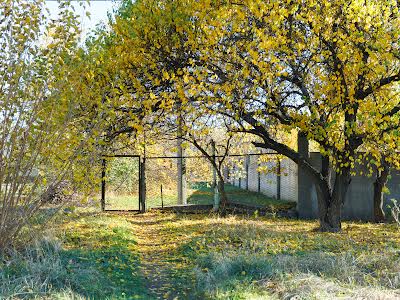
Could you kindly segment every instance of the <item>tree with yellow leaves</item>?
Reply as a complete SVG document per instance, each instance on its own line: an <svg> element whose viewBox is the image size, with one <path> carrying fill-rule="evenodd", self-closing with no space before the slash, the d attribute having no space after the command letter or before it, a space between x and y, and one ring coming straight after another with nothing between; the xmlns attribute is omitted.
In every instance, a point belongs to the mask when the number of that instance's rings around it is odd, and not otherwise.
<svg viewBox="0 0 400 300"><path fill-rule="evenodd" d="M354 165L371 157L367 155L359 156L358 151L375 137L393 136L398 128L400 107L398 93L400 77L400 55L399 51L400 23L399 3L394 0L345 1L309 0L274 1L246 0L239 3L228 1L193 1L156 0L128 2L111 25L111 41L107 51L113 60L112 64L118 71L113 82L113 91L119 91L109 100L119 105L117 113L124 117L125 131L141 131L137 116L152 116L152 121L161 120L168 115L179 115L179 107L212 115L219 115L230 118L236 123L236 129L256 136L255 145L273 150L291 159L308 172L317 188L320 225L322 231L339 231L341 227L341 209L349 186ZM277 129L289 133L295 130L318 144L322 155L322 168L312 165L307 157L280 141L274 133ZM399 148L398 139L381 139L391 151Z"/></svg>
<svg viewBox="0 0 400 300"><path fill-rule="evenodd" d="M397 1L265 1L249 0L239 4L227 2L208 13L207 21L202 24L204 33L202 50L204 65L209 65L208 72L200 77L204 85L213 77L213 82L207 85L208 91L222 103L220 113L232 116L245 131L260 137L264 141L257 146L272 149L290 158L310 174L317 189L321 231L337 231L341 229L341 210L351 178L352 169L359 158L357 151L369 137L384 134L391 135L398 129L400 105L398 94L400 75L400 54L399 50L400 26L399 5ZM298 152L274 139L270 132L277 124L291 130L296 128L309 139L318 142L323 157L321 169L312 165L309 160ZM398 140L386 146L398 150Z"/></svg>

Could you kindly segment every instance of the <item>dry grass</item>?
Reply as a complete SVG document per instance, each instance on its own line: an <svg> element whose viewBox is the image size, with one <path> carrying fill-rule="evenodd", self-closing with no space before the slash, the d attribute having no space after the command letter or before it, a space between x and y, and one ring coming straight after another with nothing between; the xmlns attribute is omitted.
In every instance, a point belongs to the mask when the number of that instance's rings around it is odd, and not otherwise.
<svg viewBox="0 0 400 300"><path fill-rule="evenodd" d="M345 223L343 232L338 234L316 232L317 222L253 217L230 216L223 218L213 215L184 215L149 213L143 215L119 214L72 214L54 227L55 233L63 243L42 255L22 256L6 267L33 265L28 268L21 268L5 278L4 265L0 272L2 281L0 299L12 295L17 299L27 297L19 292L33 290L28 293L30 298L68 299L80 297L84 299L175 299L275 299L400 299L400 233L396 225ZM76 273L86 269L85 277L71 275L71 267Z"/></svg>

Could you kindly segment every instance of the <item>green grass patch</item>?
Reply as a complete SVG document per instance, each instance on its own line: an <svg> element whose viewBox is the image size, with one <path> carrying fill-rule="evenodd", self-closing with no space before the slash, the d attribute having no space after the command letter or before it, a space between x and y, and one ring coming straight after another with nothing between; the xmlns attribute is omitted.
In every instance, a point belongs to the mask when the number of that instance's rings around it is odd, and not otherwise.
<svg viewBox="0 0 400 300"><path fill-rule="evenodd" d="M73 215L69 217L69 221L61 226L57 225L57 234L59 238L45 238L33 244L27 246L19 252L3 258L4 263L0 262L0 299L155 299L145 287L144 278L139 269L140 264L135 239L128 222L115 216L100 216L95 214L86 216Z"/></svg>
<svg viewBox="0 0 400 300"><path fill-rule="evenodd" d="M242 189L230 184L225 184L225 190L229 201L240 204L270 208L273 210L283 210L295 207L296 203L288 201L275 199L268 197L263 194ZM214 190L208 182L199 182L197 183L192 183L188 185L187 194L188 195L187 202L190 204L201 204L208 205L214 203ZM111 210L139 210L138 195L118 195L110 194L106 196L106 209ZM146 197L147 208L177 205L177 194L165 193L164 194L162 199L160 194L148 194Z"/></svg>
<svg viewBox="0 0 400 300"><path fill-rule="evenodd" d="M105 206L106 210L138 210L139 208L139 200L138 195L106 195L106 199Z"/></svg>
<svg viewBox="0 0 400 300"><path fill-rule="evenodd" d="M241 204L265 207L270 207L278 210L281 209L287 209L295 207L296 203L288 201L283 200L279 200L268 197L261 193L248 191L232 185L230 184L225 184L225 191L227 195L229 201L236 203ZM214 191L210 184L206 183L199 183L193 186L194 192L188 197L188 203L195 204L212 204L214 200Z"/></svg>

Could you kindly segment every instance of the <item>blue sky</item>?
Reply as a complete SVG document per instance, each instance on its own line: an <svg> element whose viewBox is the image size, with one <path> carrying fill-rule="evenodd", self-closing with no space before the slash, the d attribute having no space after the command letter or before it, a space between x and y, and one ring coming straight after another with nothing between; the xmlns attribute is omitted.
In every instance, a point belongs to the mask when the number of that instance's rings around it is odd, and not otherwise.
<svg viewBox="0 0 400 300"><path fill-rule="evenodd" d="M95 28L96 24L107 21L107 12L111 10L118 5L118 1L101 1L97 0L95 1L90 1L90 5L86 4L84 8L81 7L77 1L73 2L74 7L76 12L80 15L80 21L82 28L83 39L87 35L90 30ZM55 18L58 13L58 2L53 0L51 1L46 1L46 5L50 11L50 15ZM90 12L90 20L86 15L86 11Z"/></svg>

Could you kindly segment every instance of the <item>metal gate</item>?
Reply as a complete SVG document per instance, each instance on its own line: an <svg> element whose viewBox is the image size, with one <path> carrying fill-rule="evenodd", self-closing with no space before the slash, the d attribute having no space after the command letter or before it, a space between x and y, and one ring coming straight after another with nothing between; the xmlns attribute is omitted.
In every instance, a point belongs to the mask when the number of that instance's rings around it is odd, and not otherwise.
<svg viewBox="0 0 400 300"><path fill-rule="evenodd" d="M141 182L140 178L141 174L141 161L139 155L114 155L110 156L104 157L102 163L102 182L101 205L103 211L141 211Z"/></svg>
<svg viewBox="0 0 400 300"><path fill-rule="evenodd" d="M194 156L187 156L183 157L182 175L179 175L179 157L170 156L158 157L148 157L146 160L145 180L146 178L146 208L153 208L170 206L198 204L207 205L213 204L213 197L214 191L213 186L213 167L207 158L199 155ZM180 176L182 177L182 187L179 186ZM179 199L179 193L182 193L181 199Z"/></svg>

